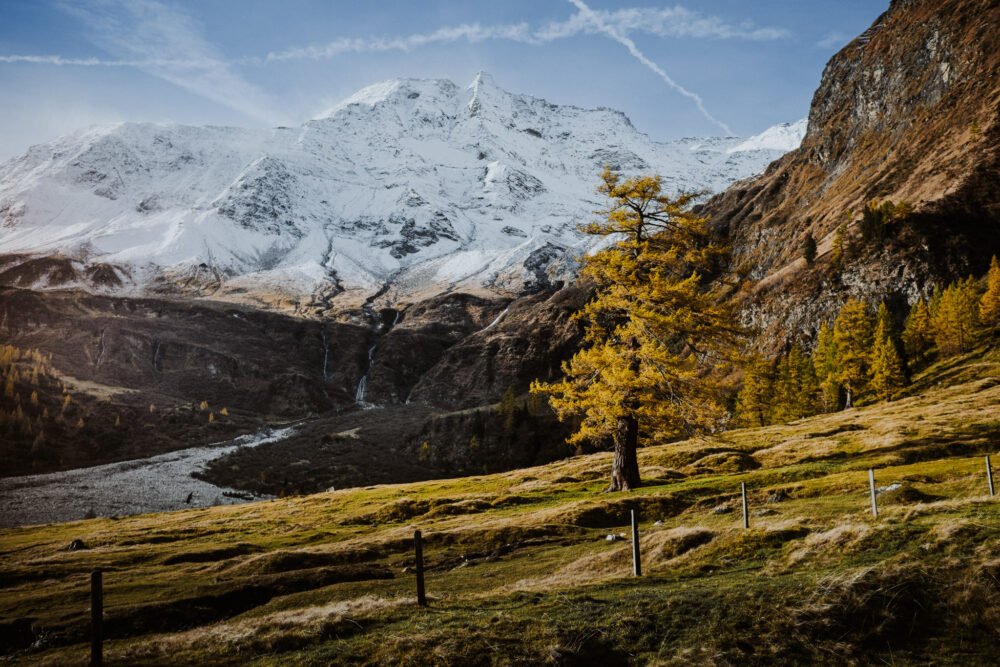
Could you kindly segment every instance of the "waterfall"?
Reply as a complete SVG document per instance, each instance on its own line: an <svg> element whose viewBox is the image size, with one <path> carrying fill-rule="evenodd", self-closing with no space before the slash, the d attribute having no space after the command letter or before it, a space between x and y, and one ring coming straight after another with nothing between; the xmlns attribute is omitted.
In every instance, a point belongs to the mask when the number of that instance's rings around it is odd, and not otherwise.
<svg viewBox="0 0 1000 667"><path fill-rule="evenodd" d="M355 402L364 405L367 388L367 377L373 367L375 359L376 342L368 351L368 368L358 384L355 397ZM394 310L394 318L391 324L386 327L381 323L377 323L374 328L376 337L387 334L399 321L402 314L402 310ZM361 307L371 317L377 321L378 317L369 301ZM388 283L383 288L380 294L388 288Z"/></svg>
<svg viewBox="0 0 1000 667"><path fill-rule="evenodd" d="M323 345L324 354L323 359L322 373L324 380L328 380L327 370L328 354L328 350L327 339L325 333L325 326L321 330L321 337Z"/></svg>
<svg viewBox="0 0 1000 667"><path fill-rule="evenodd" d="M103 327L100 332L100 336L99 347L98 355L94 364L95 368L99 366L102 360L105 350L105 330Z"/></svg>
<svg viewBox="0 0 1000 667"><path fill-rule="evenodd" d="M367 384L367 375L371 370L374 363L374 355L377 345L373 345L368 352L369 365L366 374L361 379L358 386L355 399L357 403L364 403Z"/></svg>

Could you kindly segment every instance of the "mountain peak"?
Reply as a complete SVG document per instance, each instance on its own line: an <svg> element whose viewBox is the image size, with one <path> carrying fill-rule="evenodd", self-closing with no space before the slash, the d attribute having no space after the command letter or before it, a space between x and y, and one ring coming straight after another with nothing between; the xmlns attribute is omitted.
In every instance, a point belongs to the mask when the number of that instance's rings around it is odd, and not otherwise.
<svg viewBox="0 0 1000 667"><path fill-rule="evenodd" d="M682 142L658 143L637 131L620 112L563 106L498 88L489 74L481 71L467 88L443 79L392 79L363 88L299 131L129 124L97 136L91 133L60 140L0 166L0 253L58 252L83 266L92 260L120 266L138 293L164 276L191 276L190 289L211 291L215 299L251 300L269 295L323 295L323 302L360 303L392 282L392 299L431 295L446 290L503 293L539 288L570 276L590 240L580 235L575 224L594 210L594 183L605 164L631 173L658 172L671 191L719 189L762 169L778 153L762 149L733 158L724 151L740 139L703 139L695 146ZM65 286L54 277L41 285Z"/></svg>
<svg viewBox="0 0 1000 667"><path fill-rule="evenodd" d="M448 79L432 79L398 78L373 84L361 89L337 104L333 107L314 118L316 120L328 118L345 109L356 106L373 108L380 104L392 101L405 100L415 100L421 97L442 98L451 98L458 92L458 86Z"/></svg>

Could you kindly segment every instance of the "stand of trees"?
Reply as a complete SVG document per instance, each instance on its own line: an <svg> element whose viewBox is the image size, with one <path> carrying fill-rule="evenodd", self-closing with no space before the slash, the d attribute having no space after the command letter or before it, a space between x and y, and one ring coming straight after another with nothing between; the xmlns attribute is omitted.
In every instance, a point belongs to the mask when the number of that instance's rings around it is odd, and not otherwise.
<svg viewBox="0 0 1000 667"><path fill-rule="evenodd" d="M847 300L832 325L821 324L814 349L809 353L794 345L785 355L770 359L755 356L745 365L742 389L737 396L735 422L742 426L760 426L785 422L823 412L837 411L854 405L892 399L908 385L911 369L934 360L965 352L987 335L995 335L1000 327L1000 265L994 256L983 289L981 282L971 277L936 290L928 304L922 298L912 305L901 333L897 332L884 302L876 309L854 298Z"/></svg>

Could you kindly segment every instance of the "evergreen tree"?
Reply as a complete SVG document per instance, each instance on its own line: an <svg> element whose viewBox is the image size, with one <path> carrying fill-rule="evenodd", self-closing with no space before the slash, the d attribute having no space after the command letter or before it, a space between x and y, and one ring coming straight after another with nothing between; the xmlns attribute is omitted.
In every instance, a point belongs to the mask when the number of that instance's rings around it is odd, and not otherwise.
<svg viewBox="0 0 1000 667"><path fill-rule="evenodd" d="M665 439L712 428L725 415L714 370L726 363L737 332L729 305L703 284L702 274L717 270L725 252L710 236L706 221L688 211L695 195L682 195L675 199L662 194L659 176L624 179L606 168L599 189L610 201L603 220L581 228L587 233L620 239L605 250L585 258L581 275L596 285L596 296L576 315L587 323L584 339L587 346L563 366L566 378L553 384L533 383L532 390L549 394L552 407L561 419L581 414L580 428L570 437L570 442L613 440L614 452L609 490L629 490L640 484L636 450L640 440Z"/></svg>
<svg viewBox="0 0 1000 667"><path fill-rule="evenodd" d="M503 429L505 434L509 434L513 430L515 418L516 406L516 396L514 392L513 386L508 386L500 401L500 414L503 419Z"/></svg>
<svg viewBox="0 0 1000 667"><path fill-rule="evenodd" d="M736 412L736 423L743 426L764 426L770 423L770 415L772 384L772 370L770 364L759 355L754 355L744 369L743 382L742 388L737 397Z"/></svg>
<svg viewBox="0 0 1000 667"><path fill-rule="evenodd" d="M943 298L943 291L940 285L936 285L928 305L929 313L933 323L937 318L940 310L941 302Z"/></svg>
<svg viewBox="0 0 1000 667"><path fill-rule="evenodd" d="M892 397L905 386L906 381L902 363L892 336L891 324L886 311L886 317L879 317L874 337L874 343L871 356L870 367L871 378L870 383L871 390L877 400L885 400ZM882 304L880 312L886 307Z"/></svg>
<svg viewBox="0 0 1000 667"><path fill-rule="evenodd" d="M990 268L987 274L987 284L986 291L983 295L980 301L980 319L983 325L993 328L1000 327L1000 264L997 259L996 254L992 258Z"/></svg>
<svg viewBox="0 0 1000 667"><path fill-rule="evenodd" d="M868 306L863 302L851 297L843 306L834 325L834 338L837 348L837 380L846 392L845 408L850 408L858 397L862 396L866 388L869 375L869 364L874 329L871 315Z"/></svg>
<svg viewBox="0 0 1000 667"><path fill-rule="evenodd" d="M946 288L939 299L933 319L935 338L939 354L946 356L967 351L973 344L979 321L980 301L975 281L971 276L967 280L953 283Z"/></svg>
<svg viewBox="0 0 1000 667"><path fill-rule="evenodd" d="M815 376L819 385L820 407L823 412L830 412L839 408L840 400L840 387L837 377L837 349L832 330L826 323L822 323L817 338L816 348L813 357Z"/></svg>
<svg viewBox="0 0 1000 667"><path fill-rule="evenodd" d="M923 299L919 299L911 308L905 322L903 336L904 349L911 360L918 361L924 358L933 343L934 333L930 312Z"/></svg>
<svg viewBox="0 0 1000 667"><path fill-rule="evenodd" d="M804 259L805 259L807 266L813 267L817 253L817 247L816 242L812 234L808 233L803 243L802 250Z"/></svg>
<svg viewBox="0 0 1000 667"><path fill-rule="evenodd" d="M772 423L783 423L815 414L815 397L817 389L817 383L812 361L797 346L793 347L779 362L774 383L773 400Z"/></svg>
<svg viewBox="0 0 1000 667"><path fill-rule="evenodd" d="M834 272L838 272L842 270L844 264L846 248L846 237L847 231L846 224L842 224L836 229L832 243L831 252L831 267Z"/></svg>
<svg viewBox="0 0 1000 667"><path fill-rule="evenodd" d="M803 352L795 345L792 351L790 366L794 371L799 390L795 404L796 418L800 418L816 414L818 410L818 399L819 382L815 372L815 367L811 356Z"/></svg>

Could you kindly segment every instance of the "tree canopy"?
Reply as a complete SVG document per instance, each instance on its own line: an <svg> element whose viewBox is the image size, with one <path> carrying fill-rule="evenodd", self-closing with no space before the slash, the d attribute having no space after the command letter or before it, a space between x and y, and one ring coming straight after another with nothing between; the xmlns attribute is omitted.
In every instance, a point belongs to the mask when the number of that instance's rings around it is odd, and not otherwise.
<svg viewBox="0 0 1000 667"><path fill-rule="evenodd" d="M584 258L581 276L595 285L595 297L575 316L585 323L585 347L563 365L564 379L553 383L534 383L531 390L547 394L559 418L580 417L580 425L570 441L613 442L615 453L609 490L628 490L640 484L636 452L639 442L668 439L686 433L710 429L726 414L712 370L728 363L732 343L739 334L728 305L704 280L705 274L717 271L728 250L710 235L706 221L689 211L696 195L664 196L659 175L627 178L605 168L598 191L608 198L607 208L599 212L603 220L580 227L588 234L612 238L610 246Z"/></svg>

